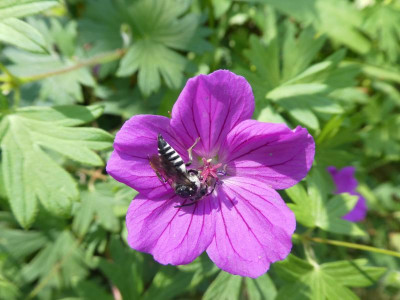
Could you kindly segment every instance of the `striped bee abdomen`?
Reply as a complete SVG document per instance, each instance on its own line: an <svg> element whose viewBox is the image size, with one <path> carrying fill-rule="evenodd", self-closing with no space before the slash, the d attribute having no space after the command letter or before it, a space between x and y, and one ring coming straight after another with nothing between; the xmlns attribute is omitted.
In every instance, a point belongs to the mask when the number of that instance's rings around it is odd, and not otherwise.
<svg viewBox="0 0 400 300"><path fill-rule="evenodd" d="M159 156L168 161L175 167L183 173L187 172L185 163L179 154L165 141L161 134L158 134L158 150Z"/></svg>

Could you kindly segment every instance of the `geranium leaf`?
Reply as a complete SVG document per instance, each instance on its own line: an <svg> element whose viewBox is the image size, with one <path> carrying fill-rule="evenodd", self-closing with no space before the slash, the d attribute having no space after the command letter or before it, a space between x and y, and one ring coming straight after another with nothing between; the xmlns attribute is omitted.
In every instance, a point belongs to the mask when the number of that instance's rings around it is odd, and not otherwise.
<svg viewBox="0 0 400 300"><path fill-rule="evenodd" d="M137 299L143 290L143 283L141 279L141 273L143 270L143 263L140 258L140 256L131 251L123 245L119 239L115 237L112 237L110 245L110 250L112 258L112 262L101 257L99 265L101 271L110 279L112 283L118 287L124 299Z"/></svg>
<svg viewBox="0 0 400 300"><path fill-rule="evenodd" d="M299 0L294 4L286 1L272 0L257 0L254 2L262 2L268 4L285 14L291 16L297 20L306 24L312 23L315 28L324 33L334 40L343 44L360 53L367 53L371 46L369 41L360 31L362 23L361 13L352 5L348 1L318 0Z"/></svg>
<svg viewBox="0 0 400 300"><path fill-rule="evenodd" d="M45 246L48 241L48 237L44 233L37 231L25 231L13 229L2 228L0 232L0 243L2 251L11 255L15 259L20 259L32 254L41 248Z"/></svg>
<svg viewBox="0 0 400 300"><path fill-rule="evenodd" d="M123 1L117 3L106 0L100 4L96 1L90 1L85 17L81 23L83 31L83 35L93 42L93 52L107 51L124 45L121 30L121 26L127 27L130 33L132 42L126 54L122 60L117 73L120 76L128 76L137 72L139 88L146 97L159 89L163 79L168 87L175 89L182 85L183 71L188 60L177 51L192 51L201 53L212 48L203 38L209 33L200 26L200 17L192 13L185 14L188 8L188 2L178 0L156 1ZM105 9L111 13L105 15L95 12Z"/></svg>
<svg viewBox="0 0 400 300"><path fill-rule="evenodd" d="M253 35L249 40L250 49L243 51L250 64L250 71L242 67L236 70L248 79L254 91L257 107L264 107L270 102L277 106L287 113L295 123L300 123L314 130L319 130L321 114L338 114L344 112L337 99L329 95L335 89L349 87L355 84L354 79L360 69L356 66L339 66L345 55L345 50L338 50L321 62L311 64L326 41L326 37L317 34L310 26L298 32L290 23L286 22L281 28L283 34L273 36L267 42ZM257 112L263 111L259 108Z"/></svg>
<svg viewBox="0 0 400 300"><path fill-rule="evenodd" d="M246 290L248 295L248 299L251 300L255 300L274 299L277 293L276 287L270 277L266 274L257 278L253 279L247 277L245 278Z"/></svg>
<svg viewBox="0 0 400 300"><path fill-rule="evenodd" d="M36 120L39 113L38 108L33 109L27 108L18 110L13 114L7 115L2 121L8 128L1 142L1 148L3 152L3 161L2 166L7 194L9 198L12 210L18 221L23 227L27 227L33 222L38 208L37 199L49 210L58 214L69 214L73 200L77 199L78 193L76 184L72 177L62 167L49 157L46 150L53 150L64 156L81 163L92 165L103 165L102 159L92 151L106 149L111 146L112 136L102 130L94 128L72 128L67 126L80 124L88 119L87 115L92 115L91 108L81 115L86 115L86 119L82 120L77 116L75 120L67 115L60 119L59 125L55 120L63 112L69 111L68 107L44 108L45 120Z"/></svg>
<svg viewBox="0 0 400 300"><path fill-rule="evenodd" d="M363 287L375 284L378 279L386 272L386 268L367 266L368 261L365 259L357 259L350 261L340 261L328 263L323 264L322 268L324 272L335 278L338 283L346 286L357 287Z"/></svg>
<svg viewBox="0 0 400 300"><path fill-rule="evenodd" d="M29 82L31 78L45 74L54 72L77 65L77 57L82 56L82 51L76 44L77 31L76 30L76 22L72 21L63 26L54 18L49 26L44 20L34 19L29 19L29 24L43 34L46 38L45 47L46 53L33 53L24 51L19 49L10 48L4 49L4 54L12 64L7 66L12 74L24 80ZM51 101L58 104L72 104L83 101L82 85L91 86L95 86L95 81L88 68L79 68L72 71L45 77L37 83L40 84L39 99L43 101ZM28 64L30 68L26 68Z"/></svg>
<svg viewBox="0 0 400 300"><path fill-rule="evenodd" d="M38 280L38 286L45 280L50 282L52 285L59 286L61 283L66 286L72 286L75 279L79 282L79 279L83 279L88 273L87 267L84 262L82 250L70 231L64 231L62 232L58 232L57 237L53 242L47 244L29 263L25 264L21 271L23 278L28 282L33 282Z"/></svg>
<svg viewBox="0 0 400 300"><path fill-rule="evenodd" d="M88 281L82 281L78 283L75 289L80 297L82 297L82 299L93 300L113 300L115 299L111 294L107 292L104 286L98 284L94 281L92 281L86 280ZM69 299L67 298L63 299L59 299L62 300L67 300ZM71 300L73 300L72 298L68 298Z"/></svg>
<svg viewBox="0 0 400 300"><path fill-rule="evenodd" d="M373 284L381 277L386 268L366 267L366 260L340 261L318 265L315 261L311 262L306 261L292 255L288 255L290 256L282 262L278 262L275 266L277 269L279 276L285 280L286 284L279 290L277 299L359 299L347 286L368 286Z"/></svg>
<svg viewBox="0 0 400 300"><path fill-rule="evenodd" d="M223 271L221 271L215 280L211 284L206 291L203 297L203 300L218 299L224 300L233 299L238 299L241 287L242 282L242 278L236 275L232 275Z"/></svg>
<svg viewBox="0 0 400 300"><path fill-rule="evenodd" d="M3 20L7 18L15 18L22 17L34 14L47 9L56 5L59 4L59 0L14 0L10 1L2 1L0 4L0 20Z"/></svg>
<svg viewBox="0 0 400 300"><path fill-rule="evenodd" d="M45 41L41 33L36 29L32 26L25 22L15 18L7 18L7 19L0 21L0 41L5 42L29 51L36 52L46 52L45 47Z"/></svg>
<svg viewBox="0 0 400 300"><path fill-rule="evenodd" d="M330 181L322 178L328 173L317 169L313 169L308 178L308 190L306 191L300 183L295 186L285 191L293 202L288 204L295 214L298 222L307 227L311 228L318 227L326 231L342 234L357 236L365 236L366 234L359 225L342 219L356 204L358 197L345 194L335 195L332 197L328 198L328 192L331 186L325 183Z"/></svg>

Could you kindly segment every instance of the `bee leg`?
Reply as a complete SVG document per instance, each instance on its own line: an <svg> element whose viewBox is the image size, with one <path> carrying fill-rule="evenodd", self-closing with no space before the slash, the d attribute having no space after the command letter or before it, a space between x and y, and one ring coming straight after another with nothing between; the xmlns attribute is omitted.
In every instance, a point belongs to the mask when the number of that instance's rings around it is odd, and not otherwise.
<svg viewBox="0 0 400 300"><path fill-rule="evenodd" d="M196 145L200 139L200 137L198 137L195 141L193 145L186 151L188 151L189 161L185 164L187 167L191 165L193 159L192 155L192 151L193 149Z"/></svg>
<svg viewBox="0 0 400 300"><path fill-rule="evenodd" d="M215 182L210 192L209 192L205 195L208 196L213 193L213 192L215 189L218 182L219 181L215 181Z"/></svg>
<svg viewBox="0 0 400 300"><path fill-rule="evenodd" d="M166 183L166 180L161 176L159 172L155 172L158 178L161 182L161 183L165 184L163 183Z"/></svg>

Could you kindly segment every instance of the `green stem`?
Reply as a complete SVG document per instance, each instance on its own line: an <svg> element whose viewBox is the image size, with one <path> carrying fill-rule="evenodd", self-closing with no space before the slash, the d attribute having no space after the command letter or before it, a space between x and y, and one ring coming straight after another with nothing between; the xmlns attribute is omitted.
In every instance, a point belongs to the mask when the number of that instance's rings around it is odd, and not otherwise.
<svg viewBox="0 0 400 300"><path fill-rule="evenodd" d="M10 73L8 69L0 62L0 70L4 72L8 77L12 78L14 77L12 73Z"/></svg>
<svg viewBox="0 0 400 300"><path fill-rule="evenodd" d="M214 0L208 0L207 3L207 7L209 11L208 15L209 17L209 28L210 26L213 30L215 27L215 23L214 8L212 2Z"/></svg>
<svg viewBox="0 0 400 300"><path fill-rule="evenodd" d="M127 51L124 49L117 49L115 51L98 55L89 59L81 61L74 65L40 74L33 75L28 77L24 77L19 79L22 84L36 81L44 79L49 77L66 73L85 67L94 65L107 63L121 58Z"/></svg>
<svg viewBox="0 0 400 300"><path fill-rule="evenodd" d="M354 243L345 242L336 240L332 240L315 237L304 236L302 235L295 234L294 233L293 238L300 240L307 240L319 243L328 244L337 246L350 248L362 250L367 251L384 254L400 258L400 252L393 251L385 249L373 247L372 246L362 245Z"/></svg>

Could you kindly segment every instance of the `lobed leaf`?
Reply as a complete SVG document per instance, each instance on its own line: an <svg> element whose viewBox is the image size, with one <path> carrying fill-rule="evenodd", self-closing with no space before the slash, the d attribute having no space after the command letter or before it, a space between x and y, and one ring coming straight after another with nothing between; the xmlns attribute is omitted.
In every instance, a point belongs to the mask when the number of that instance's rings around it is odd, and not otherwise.
<svg viewBox="0 0 400 300"><path fill-rule="evenodd" d="M3 152L3 158L2 169L4 176L6 190L12 210L18 221L24 227L28 227L34 221L38 206L37 199L50 211L57 214L70 214L72 202L78 198L79 194L76 184L70 174L49 157L46 151L50 149L83 164L94 165L103 165L102 159L92 150L102 150L107 149L111 146L112 136L102 130L94 128L73 128L69 126L83 123L96 108L91 108L84 110L80 110L84 117L74 119L66 117L66 113L72 108L63 107L54 109L44 108L44 120L37 120L40 113L39 108L34 109L26 108L19 115L19 110L14 114L7 115L2 121L6 124L7 130L1 142L1 148ZM53 121L60 117L59 122Z"/></svg>
<svg viewBox="0 0 400 300"><path fill-rule="evenodd" d="M3 20L7 18L17 18L26 16L31 15L50 8L60 3L58 0L4 0L0 2L0 20Z"/></svg>
<svg viewBox="0 0 400 300"><path fill-rule="evenodd" d="M206 291L203 297L203 300L216 299L226 300L231 299L238 299L241 287L242 282L242 278L236 275L232 275L223 271L221 271L215 280L211 284Z"/></svg>
<svg viewBox="0 0 400 300"><path fill-rule="evenodd" d="M366 266L366 260L340 261L330 263L318 264L314 261L310 262L301 259L291 254L285 261L276 263L276 267L279 275L287 282L279 291L276 299L357 299L359 298L346 286L368 286L375 283L376 280L381 277L385 270L384 268L370 267Z"/></svg>

